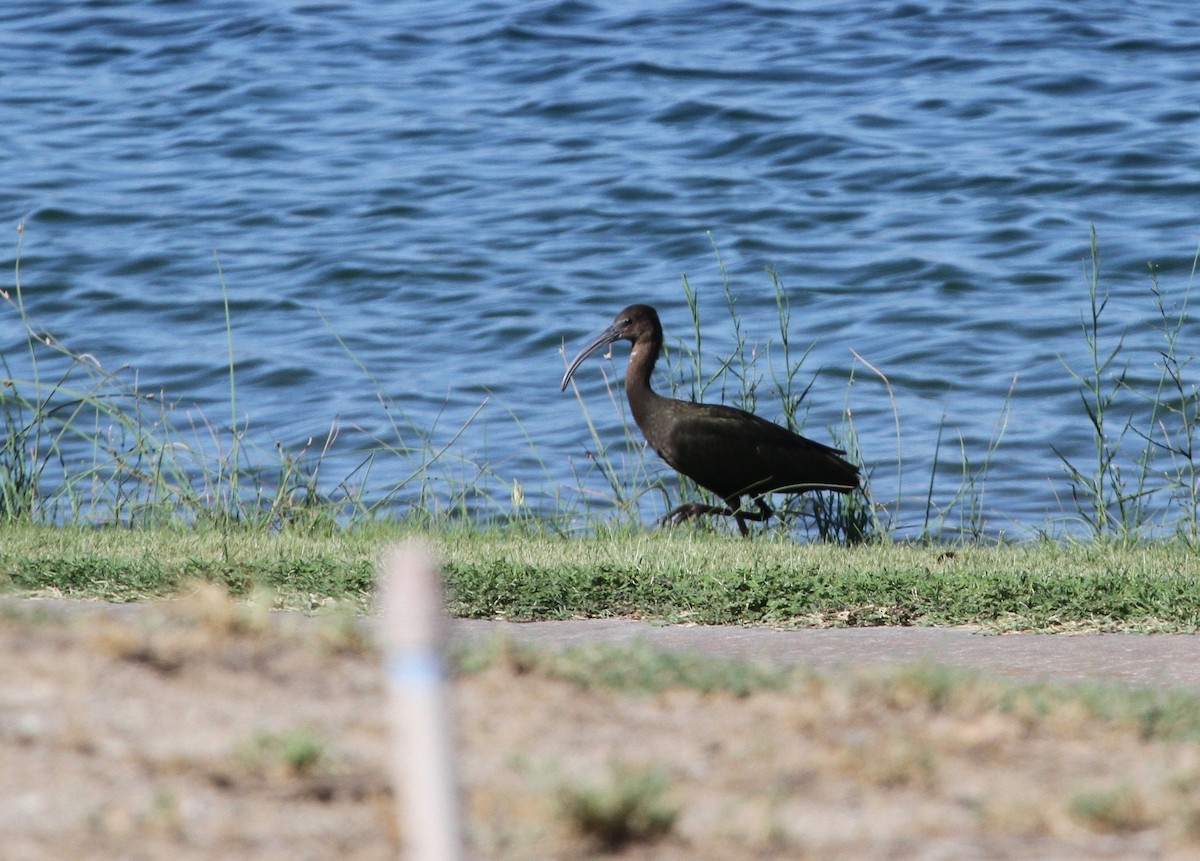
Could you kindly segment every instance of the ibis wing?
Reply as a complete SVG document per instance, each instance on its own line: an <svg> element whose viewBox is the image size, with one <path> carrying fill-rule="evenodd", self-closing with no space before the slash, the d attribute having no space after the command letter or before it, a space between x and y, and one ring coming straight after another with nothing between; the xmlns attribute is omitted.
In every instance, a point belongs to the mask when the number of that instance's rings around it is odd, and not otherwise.
<svg viewBox="0 0 1200 861"><path fill-rule="evenodd" d="M745 411L722 405L676 402L669 432L656 448L670 465L699 484L727 499L746 493L761 493L776 489L818 487L852 488L858 485L858 469L841 458L842 451L806 438Z"/></svg>

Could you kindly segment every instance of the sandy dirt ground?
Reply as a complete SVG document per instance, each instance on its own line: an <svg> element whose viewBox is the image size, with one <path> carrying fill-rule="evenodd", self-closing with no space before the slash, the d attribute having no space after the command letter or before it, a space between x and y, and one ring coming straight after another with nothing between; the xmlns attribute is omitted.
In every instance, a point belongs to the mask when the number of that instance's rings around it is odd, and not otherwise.
<svg viewBox="0 0 1200 861"><path fill-rule="evenodd" d="M964 698L934 702L914 683L876 684L828 661L794 689L739 696L675 688L651 694L585 687L505 658L455 680L452 691L469 858L784 859L1013 859L1200 858L1200 744L1146 742L1133 727L1100 722L1079 709L997 711ZM388 736L381 664L362 626L293 617L264 620L216 595L201 595L166 606L121 611L37 609L34 601L0 605L0 856L4 859L380 859L397 857L401 846L388 771ZM656 832L611 844L586 831L566 800L621 785L632 775L653 776L663 791L651 801L668 823ZM484 627L460 624L456 637L482 637Z"/></svg>

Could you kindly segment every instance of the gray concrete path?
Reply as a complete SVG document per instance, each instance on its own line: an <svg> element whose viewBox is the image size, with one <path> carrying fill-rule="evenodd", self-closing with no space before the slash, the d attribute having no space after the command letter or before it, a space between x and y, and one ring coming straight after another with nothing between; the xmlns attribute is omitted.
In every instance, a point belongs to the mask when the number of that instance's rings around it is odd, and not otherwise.
<svg viewBox="0 0 1200 861"><path fill-rule="evenodd" d="M779 664L807 665L819 669L926 662L949 667L983 670L1018 677L1109 680L1149 686L1200 688L1200 636L1185 634L986 634L964 628L871 628L776 630L762 627L666 625L627 619L599 619L519 623L485 620L450 619L450 637L458 642L479 643L498 636L551 649L600 643L625 644L639 641L660 649ZM15 605L26 611L70 614L102 612L133 616L154 608L154 604L111 604L66 600L0 599L0 610ZM278 614L282 617L303 618L292 614Z"/></svg>
<svg viewBox="0 0 1200 861"><path fill-rule="evenodd" d="M1152 686L1200 688L1200 636L1185 634L984 634L962 628L876 628L777 630L754 627L662 625L624 619L515 623L459 619L451 621L453 637L470 642L501 635L518 642L557 648L596 643L628 643L640 640L657 648L773 663L806 665L821 669L923 662L950 667L985 670L1013 676L1070 679L1103 679Z"/></svg>

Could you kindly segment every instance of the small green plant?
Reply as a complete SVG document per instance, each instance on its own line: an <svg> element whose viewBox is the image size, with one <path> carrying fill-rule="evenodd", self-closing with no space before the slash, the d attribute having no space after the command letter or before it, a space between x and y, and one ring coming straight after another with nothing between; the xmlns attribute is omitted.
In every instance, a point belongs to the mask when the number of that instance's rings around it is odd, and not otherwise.
<svg viewBox="0 0 1200 861"><path fill-rule="evenodd" d="M291 775L302 776L311 774L329 758L325 743L309 729L298 729L280 733L258 732L249 740L238 747L234 756L247 767L255 771L265 771L279 768Z"/></svg>
<svg viewBox="0 0 1200 861"><path fill-rule="evenodd" d="M1070 800L1069 809L1072 816L1088 828L1098 832L1117 833L1136 831L1149 827L1152 823L1146 804L1138 792L1125 784L1111 789L1078 791Z"/></svg>
<svg viewBox="0 0 1200 861"><path fill-rule="evenodd" d="M1180 353L1179 342L1188 318L1188 306L1200 256L1199 247L1193 260L1186 288L1178 304L1172 304L1159 282L1157 269L1153 263L1149 264L1152 287L1158 319L1155 329L1163 337L1158 362L1159 376L1153 392L1142 394L1143 400L1150 404L1151 415L1145 432L1137 432L1148 445L1145 461L1147 467L1161 457L1167 460L1166 466L1156 468L1157 475L1167 490L1171 505L1178 510L1173 530L1194 545L1200 540L1200 467L1197 463L1200 438L1200 387L1190 380L1188 370L1195 360L1195 353L1185 356Z"/></svg>
<svg viewBox="0 0 1200 861"><path fill-rule="evenodd" d="M1111 415L1127 385L1128 365L1121 363L1125 337L1122 333L1111 346L1104 346L1103 316L1110 294L1101 291L1099 250L1094 226L1091 231L1090 266L1085 266L1088 283L1089 307L1080 324L1091 361L1086 369L1077 370L1063 359L1063 364L1079 385L1082 405L1092 430L1094 460L1091 469L1073 460L1056 447L1051 445L1067 472L1077 515L1096 539L1126 541L1135 538L1145 518L1147 496L1145 460L1142 468L1131 480L1121 469L1123 445L1131 426L1131 419L1121 427Z"/></svg>
<svg viewBox="0 0 1200 861"><path fill-rule="evenodd" d="M1090 361L1083 371L1063 362L1079 386L1082 404L1092 432L1093 460L1089 467L1054 448L1068 476L1076 518L1094 540L1131 544L1151 533L1172 532L1194 543L1200 536L1200 472L1196 460L1200 426L1200 390L1185 373L1196 357L1179 352L1200 253L1198 248L1181 302L1173 306L1159 280L1156 266L1150 264L1151 289L1158 318L1154 327L1163 340L1152 361L1154 371L1144 372L1134 367L1125 347L1125 330L1106 342L1104 316L1110 293L1101 290L1099 245L1093 227L1091 234L1090 263L1087 267L1089 308L1081 323Z"/></svg>
<svg viewBox="0 0 1200 861"><path fill-rule="evenodd" d="M1018 377L1014 375L981 462L973 462L964 440L959 436L959 453L960 477L958 489L947 504L941 505L936 501L934 493L947 415L943 413L936 440L925 505L925 518L918 540L939 540L951 535L958 539L978 542L984 539L988 525L985 506L986 479L1007 427ZM957 513L957 524L952 523Z"/></svg>
<svg viewBox="0 0 1200 861"><path fill-rule="evenodd" d="M604 784L583 786L565 785L559 789L560 810L575 831L609 851L616 851L632 843L658 840L670 833L678 817L678 810L665 799L667 779L660 770L616 765Z"/></svg>

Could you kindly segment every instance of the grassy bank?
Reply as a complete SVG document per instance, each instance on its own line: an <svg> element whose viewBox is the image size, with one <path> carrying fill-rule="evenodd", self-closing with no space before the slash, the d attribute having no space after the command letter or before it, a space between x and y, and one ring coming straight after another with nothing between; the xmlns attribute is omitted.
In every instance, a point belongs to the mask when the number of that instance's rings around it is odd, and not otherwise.
<svg viewBox="0 0 1200 861"><path fill-rule="evenodd" d="M445 532L426 536L442 560L453 616L534 620L627 615L677 622L816 626L913 625L979 625L1000 630L1196 630L1200 625L1200 557L1181 543L1144 544L1132 549L1113 545L1045 543L957 547L885 544L855 546L799 545L785 539L742 541L700 531L621 532L589 538L485 532ZM9 594L133 601L168 597L190 589L197 580L219 582L236 594L257 594L281 607L312 609L336 602L368 607L377 557L385 545L404 536L402 530L385 528L340 532L327 537L287 533L270 536L256 531L95 530L22 527L6 529L0 556L0 587Z"/></svg>

